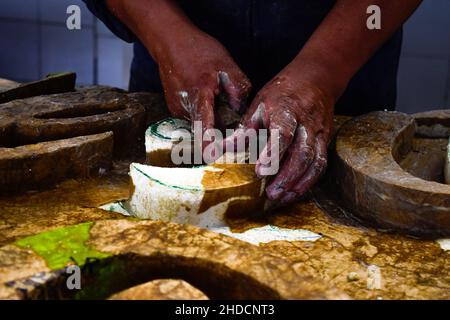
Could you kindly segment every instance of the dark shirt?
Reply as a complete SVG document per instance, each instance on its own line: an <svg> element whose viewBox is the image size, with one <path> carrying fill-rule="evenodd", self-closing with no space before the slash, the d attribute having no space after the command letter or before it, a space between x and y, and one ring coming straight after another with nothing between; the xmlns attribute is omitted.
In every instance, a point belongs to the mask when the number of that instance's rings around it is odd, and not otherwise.
<svg viewBox="0 0 450 320"><path fill-rule="evenodd" d="M205 32L214 37L226 47L234 59L251 81L255 92L272 78L294 58L334 5L335 0L179 0L178 2L192 22ZM336 105L336 114L356 115L382 109L393 110L396 102L396 79L402 39L401 28L360 70L352 79L347 89ZM134 56L131 67L129 91L162 92L157 65L139 40L129 29L109 12L103 0L83 0L94 14L105 23L110 30L123 40L134 43Z"/></svg>

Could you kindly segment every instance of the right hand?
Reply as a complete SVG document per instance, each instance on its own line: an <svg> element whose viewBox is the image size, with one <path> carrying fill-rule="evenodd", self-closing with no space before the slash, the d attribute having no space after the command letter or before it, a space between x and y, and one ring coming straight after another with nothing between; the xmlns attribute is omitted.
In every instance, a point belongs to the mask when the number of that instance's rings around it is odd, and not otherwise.
<svg viewBox="0 0 450 320"><path fill-rule="evenodd" d="M216 96L221 95L227 99L229 107L236 112L242 112L252 85L245 74L241 71L225 48L216 40L208 35L195 33L180 40L174 41L157 60L160 72L160 76L169 110L175 117L186 118L192 121L202 121L202 135L208 129L213 129L218 119L214 119L214 102Z"/></svg>
<svg viewBox="0 0 450 320"><path fill-rule="evenodd" d="M107 4L110 11L130 28L145 46L159 66L160 76L169 110L176 117L186 118L193 121L202 120L202 137L207 129L212 129L221 122L214 118L214 101L216 96L220 95L226 98L229 107L239 113L245 104L251 85L249 80L236 64L225 48L216 40L196 27L188 18L180 8L175 0L136 0L132 1L118 0L107 0Z"/></svg>

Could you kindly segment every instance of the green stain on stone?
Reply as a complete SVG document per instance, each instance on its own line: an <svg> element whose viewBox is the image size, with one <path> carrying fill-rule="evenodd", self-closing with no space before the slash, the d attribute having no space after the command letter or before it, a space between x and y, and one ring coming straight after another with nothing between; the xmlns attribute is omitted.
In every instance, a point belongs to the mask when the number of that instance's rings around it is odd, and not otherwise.
<svg viewBox="0 0 450 320"><path fill-rule="evenodd" d="M45 259L48 266L51 270L61 269L74 262L80 266L84 265L87 258L92 258L103 259L112 255L95 250L86 244L90 237L90 230L94 222L89 222L80 224L56 229L45 232L18 240L15 244L20 247L30 249L34 251L38 255Z"/></svg>
<svg viewBox="0 0 450 320"><path fill-rule="evenodd" d="M106 299L114 293L129 287L133 284L128 277L127 266L125 261L113 258L104 260L91 264L89 270L82 280L81 290L75 291L74 299L81 300Z"/></svg>

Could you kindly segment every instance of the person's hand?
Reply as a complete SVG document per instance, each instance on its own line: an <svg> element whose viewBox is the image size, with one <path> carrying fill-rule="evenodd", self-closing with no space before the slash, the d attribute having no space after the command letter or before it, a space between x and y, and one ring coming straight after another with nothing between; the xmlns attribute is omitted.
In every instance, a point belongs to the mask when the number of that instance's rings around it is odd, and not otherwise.
<svg viewBox="0 0 450 320"><path fill-rule="evenodd" d="M245 134L247 129L260 129L279 130L279 153L269 141L260 155L256 165L256 172L259 177L266 176L275 158L279 156L280 169L276 175L270 182L266 189L266 194L275 204L282 205L291 203L298 199L313 186L325 169L327 164L327 146L332 132L334 99L315 84L294 72L282 71L279 75L263 87L253 101L249 109L243 118L238 130L226 140L225 144L235 144L239 135Z"/></svg>
<svg viewBox="0 0 450 320"><path fill-rule="evenodd" d="M215 119L214 107L215 99L219 95L226 99L230 108L237 112L241 112L245 105L247 96L251 88L250 82L234 61L227 51L218 41L207 35L193 35L192 37L176 43L158 60L160 74L168 107L172 114L176 117L183 117L195 121L202 121L203 134L205 130L214 128L219 119Z"/></svg>
<svg viewBox="0 0 450 320"><path fill-rule="evenodd" d="M250 81L236 64L225 48L216 40L195 26L180 8L176 0L136 0L132 1L118 0L107 0L108 7L111 12L129 27L145 46L158 65L168 108L175 117L182 117L194 121L201 120L203 133L208 129L212 129L216 125L220 126L220 119L215 119L214 108L215 97L220 95L234 111L241 111L251 87Z"/></svg>

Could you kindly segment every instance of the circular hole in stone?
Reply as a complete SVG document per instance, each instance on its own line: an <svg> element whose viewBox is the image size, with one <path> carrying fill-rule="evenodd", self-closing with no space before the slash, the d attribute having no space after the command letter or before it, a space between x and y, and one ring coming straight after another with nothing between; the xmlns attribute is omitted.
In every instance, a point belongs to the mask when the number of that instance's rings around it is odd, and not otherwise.
<svg viewBox="0 0 450 320"><path fill-rule="evenodd" d="M436 138L429 138L418 136L416 134L411 144L411 150L402 158L397 160L398 163L404 170L413 175L424 180L437 182L440 183L444 183L444 168L445 168L448 139Z"/></svg>
<svg viewBox="0 0 450 320"><path fill-rule="evenodd" d="M416 118L416 132L412 141L404 141L406 152L396 159L397 163L407 172L421 179L441 183L445 183L445 179L444 172L446 163L447 147L449 142L450 124L450 119L433 118L432 116Z"/></svg>
<svg viewBox="0 0 450 320"><path fill-rule="evenodd" d="M172 279L183 280L206 295L209 299L280 299L280 295L275 290L247 275L231 269L222 264L200 259L164 255L148 257L130 253L100 260L90 261L85 264L81 272L81 290L68 290L66 283L68 275L62 271L54 271L52 276L44 277L48 280L22 294L25 299L107 299L115 294L153 280L164 279Z"/></svg>

